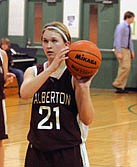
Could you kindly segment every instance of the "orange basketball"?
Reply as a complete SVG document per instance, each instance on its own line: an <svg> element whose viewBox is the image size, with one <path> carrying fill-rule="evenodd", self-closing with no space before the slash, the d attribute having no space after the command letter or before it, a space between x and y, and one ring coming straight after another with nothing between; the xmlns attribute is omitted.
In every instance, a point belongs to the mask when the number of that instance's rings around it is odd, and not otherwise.
<svg viewBox="0 0 137 167"><path fill-rule="evenodd" d="M75 76L88 77L92 76L96 73L100 66L101 65L102 57L99 49L93 42L85 40L80 40L75 42L70 45L70 50L68 54L68 58L69 57L66 61L66 64L70 72Z"/></svg>

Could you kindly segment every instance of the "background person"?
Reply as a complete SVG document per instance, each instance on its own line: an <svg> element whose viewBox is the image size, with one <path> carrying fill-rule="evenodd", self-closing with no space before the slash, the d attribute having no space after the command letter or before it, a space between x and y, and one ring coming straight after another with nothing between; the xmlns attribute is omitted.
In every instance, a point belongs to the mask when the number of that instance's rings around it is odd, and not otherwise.
<svg viewBox="0 0 137 167"><path fill-rule="evenodd" d="M125 89L126 84L128 79L131 67L131 60L135 59L134 58L134 52L133 43L131 39L131 29L130 24L134 22L134 18L135 16L133 12L127 11L124 15L124 22L121 23L117 25L114 35L114 44L115 54L119 64L117 75L117 76L112 85L115 89L116 87L116 93L127 93L127 91Z"/></svg>
<svg viewBox="0 0 137 167"><path fill-rule="evenodd" d="M92 78L85 80L85 78L78 77L74 78L69 71L66 66L65 61L68 57L65 56L69 51L69 46L71 42L71 38L68 30L66 26L59 22L52 22L45 25L42 34L42 44L43 48L48 60L42 64L37 66L29 67L26 71L24 75L24 80L21 87L21 98L29 98L33 96L32 109L30 128L28 136L29 144L26 156L25 167L46 167L85 167L89 167L86 149L85 145L85 141L87 136L88 125L92 122L94 110L90 94L90 85Z"/></svg>
<svg viewBox="0 0 137 167"><path fill-rule="evenodd" d="M13 67L13 55L17 53L16 52L14 49L10 48L10 40L7 38L2 38L0 42L0 47L4 50L5 50L8 56L8 68L9 72L13 73L15 74L17 79L18 87L19 90L18 91L20 97L20 88L23 81L23 76L24 74L22 70L18 69Z"/></svg>
<svg viewBox="0 0 137 167"><path fill-rule="evenodd" d="M2 140L7 139L8 137L7 129L6 118L6 112L5 103L4 86L6 80L9 83L13 81L13 77L15 77L15 75L11 73L8 73L8 59L5 51L4 51L0 49L0 167L4 167L4 150Z"/></svg>

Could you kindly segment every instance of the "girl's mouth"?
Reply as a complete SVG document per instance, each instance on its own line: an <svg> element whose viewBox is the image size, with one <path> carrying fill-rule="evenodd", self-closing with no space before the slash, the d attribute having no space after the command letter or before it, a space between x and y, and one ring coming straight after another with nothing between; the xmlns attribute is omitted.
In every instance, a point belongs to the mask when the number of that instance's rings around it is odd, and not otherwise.
<svg viewBox="0 0 137 167"><path fill-rule="evenodd" d="M51 51L47 51L47 54L53 54L55 52Z"/></svg>

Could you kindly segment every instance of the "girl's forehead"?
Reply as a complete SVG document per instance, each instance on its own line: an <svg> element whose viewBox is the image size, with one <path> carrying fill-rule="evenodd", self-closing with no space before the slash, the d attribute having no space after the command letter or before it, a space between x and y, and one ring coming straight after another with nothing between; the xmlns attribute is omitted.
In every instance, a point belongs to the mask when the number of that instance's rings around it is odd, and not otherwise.
<svg viewBox="0 0 137 167"><path fill-rule="evenodd" d="M54 30L45 30L44 35L43 33L43 38L62 38L61 34L60 34Z"/></svg>
<svg viewBox="0 0 137 167"><path fill-rule="evenodd" d="M0 45L7 46L9 45L7 43L3 43Z"/></svg>

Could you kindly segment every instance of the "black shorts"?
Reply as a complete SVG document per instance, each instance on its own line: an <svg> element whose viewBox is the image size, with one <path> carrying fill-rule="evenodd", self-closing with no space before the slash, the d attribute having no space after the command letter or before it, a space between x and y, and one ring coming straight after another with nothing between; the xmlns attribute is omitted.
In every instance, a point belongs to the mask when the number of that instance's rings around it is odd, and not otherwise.
<svg viewBox="0 0 137 167"><path fill-rule="evenodd" d="M26 156L25 165L25 167L83 167L81 155L80 150L80 146L76 146L71 148L63 149L54 151L46 152L42 152L32 146L32 144L29 144Z"/></svg>
<svg viewBox="0 0 137 167"><path fill-rule="evenodd" d="M7 131L6 117L6 113L5 100L4 99L0 99L0 140L7 139L8 138Z"/></svg>

